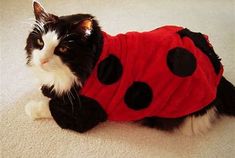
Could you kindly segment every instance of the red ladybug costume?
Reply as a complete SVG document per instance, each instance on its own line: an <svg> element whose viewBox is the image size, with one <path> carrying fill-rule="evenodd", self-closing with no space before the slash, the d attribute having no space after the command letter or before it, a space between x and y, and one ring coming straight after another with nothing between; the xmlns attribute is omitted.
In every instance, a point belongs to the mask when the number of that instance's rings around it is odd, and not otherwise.
<svg viewBox="0 0 235 158"><path fill-rule="evenodd" d="M199 33L194 33L188 30L180 27L170 26L166 26L149 32L129 32L125 34L120 34L116 36L111 36L103 32L104 40L104 44L102 52L98 61L92 73L80 91L80 95L86 96L95 100L101 105L107 114L109 120L118 121L126 121L139 120L145 117L150 117L154 116L166 118L175 118L185 116L201 109L208 105L215 99L216 95L217 87L222 75L223 69L219 61L214 60L216 55L208 41L206 36Z"/></svg>

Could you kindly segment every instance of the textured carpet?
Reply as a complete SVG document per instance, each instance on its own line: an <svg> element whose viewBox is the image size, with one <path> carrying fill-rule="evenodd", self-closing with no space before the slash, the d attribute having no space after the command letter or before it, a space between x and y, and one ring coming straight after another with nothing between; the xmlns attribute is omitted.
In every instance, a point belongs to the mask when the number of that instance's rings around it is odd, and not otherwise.
<svg viewBox="0 0 235 158"><path fill-rule="evenodd" d="M180 158L232 158L235 154L235 118L225 117L218 121L212 129L206 134L202 136L188 137L184 136L179 133L171 134L148 128L142 127L132 123L121 123L107 122L84 134L82 134L60 129L53 120L45 120L33 121L28 118L24 111L24 106L29 100L37 98L39 92L36 88L34 78L25 65L25 54L24 47L29 28L29 18L33 17L31 6L31 0L21 0L23 1L11 0L6 1L0 0L0 36L1 40L0 44L1 52L0 64L1 68L1 99L0 110L1 120L0 124L1 150L0 157L9 158L21 157L26 158L44 158L48 157L69 158L97 158L95 157L108 158L114 157L147 158L171 158L175 157ZM200 0L190 1L180 0L176 1L166 0L149 0L145 1L139 0L89 0L85 1L73 0L62 1L50 0L41 1L47 10L56 14L61 15L76 13L90 13L95 15L103 29L111 34L135 30L139 31L150 30L163 25L171 24L184 26L194 31L199 31L208 34L216 52L222 58L222 62L225 68L225 76L235 84L235 0L218 1Z"/></svg>

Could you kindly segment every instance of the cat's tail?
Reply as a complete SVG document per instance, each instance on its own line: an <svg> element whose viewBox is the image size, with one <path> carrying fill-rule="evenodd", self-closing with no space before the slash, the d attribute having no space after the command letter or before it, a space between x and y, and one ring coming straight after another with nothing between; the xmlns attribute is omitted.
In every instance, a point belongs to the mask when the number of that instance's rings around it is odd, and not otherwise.
<svg viewBox="0 0 235 158"><path fill-rule="evenodd" d="M218 112L219 113L224 115L235 116L235 89L234 85L227 80L223 77L222 77L217 90L217 99L218 99L220 103L216 105Z"/></svg>

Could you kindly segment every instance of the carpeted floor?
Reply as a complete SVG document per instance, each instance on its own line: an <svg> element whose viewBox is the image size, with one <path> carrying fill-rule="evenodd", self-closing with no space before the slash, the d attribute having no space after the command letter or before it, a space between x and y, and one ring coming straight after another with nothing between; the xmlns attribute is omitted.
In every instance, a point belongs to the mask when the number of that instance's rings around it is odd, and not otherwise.
<svg viewBox="0 0 235 158"><path fill-rule="evenodd" d="M53 120L47 120L33 121L28 118L24 111L24 106L29 100L37 98L39 92L34 84L35 82L33 77L25 65L25 54L24 50L25 42L29 28L29 19L33 17L31 5L31 0L21 0L23 1L11 0L6 1L0 0L0 14L1 18L0 22L1 74L1 100L0 109L1 123L0 121L1 150L0 157L7 158L23 157L24 158L45 158L49 157L66 158L122 158L159 158L232 158L235 154L235 118L226 117L221 119L208 133L202 136L190 137L183 136L179 133L171 134L143 127L130 123L120 123L108 122L101 125L85 134L81 134L61 129L57 126ZM135 30L139 31L150 30L159 26L169 24L181 25L195 31L199 31L208 34L216 52L222 59L225 69L225 76L235 84L235 0L218 1L200 0L193 0L189 1L181 0L174 1L168 0L149 0L145 1L139 0L88 0L84 1L74 0L59 1L53 0L42 1L47 11L60 15L76 13L90 13L96 16L100 23L103 29L111 34Z"/></svg>

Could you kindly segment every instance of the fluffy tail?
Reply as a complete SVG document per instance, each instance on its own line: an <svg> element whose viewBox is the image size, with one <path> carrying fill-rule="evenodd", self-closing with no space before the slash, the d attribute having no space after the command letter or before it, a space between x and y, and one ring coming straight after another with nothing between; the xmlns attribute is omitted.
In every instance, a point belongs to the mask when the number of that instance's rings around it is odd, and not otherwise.
<svg viewBox="0 0 235 158"><path fill-rule="evenodd" d="M217 109L220 114L223 114L231 116L235 116L235 89L234 85L227 80L223 77L222 78L219 84L217 92L217 99L218 99L220 103L216 105Z"/></svg>

